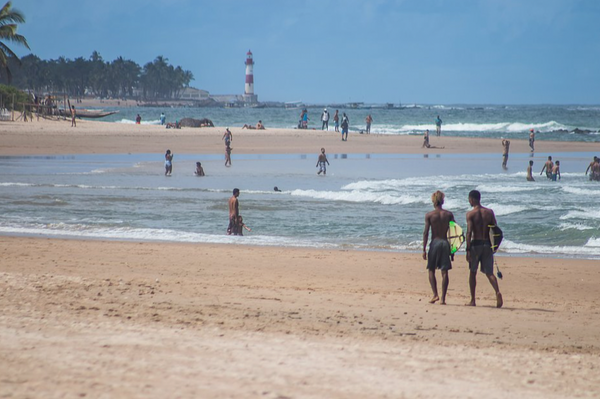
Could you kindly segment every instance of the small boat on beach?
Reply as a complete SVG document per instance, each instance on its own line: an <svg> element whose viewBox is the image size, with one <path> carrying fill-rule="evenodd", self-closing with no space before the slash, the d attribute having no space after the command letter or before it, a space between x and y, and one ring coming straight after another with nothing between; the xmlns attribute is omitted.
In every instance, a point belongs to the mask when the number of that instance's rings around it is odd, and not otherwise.
<svg viewBox="0 0 600 399"><path fill-rule="evenodd" d="M76 116L82 118L102 118L120 112L118 111L108 111L100 110L80 109L76 108ZM66 117L70 117L71 113L69 109L59 109L59 115Z"/></svg>

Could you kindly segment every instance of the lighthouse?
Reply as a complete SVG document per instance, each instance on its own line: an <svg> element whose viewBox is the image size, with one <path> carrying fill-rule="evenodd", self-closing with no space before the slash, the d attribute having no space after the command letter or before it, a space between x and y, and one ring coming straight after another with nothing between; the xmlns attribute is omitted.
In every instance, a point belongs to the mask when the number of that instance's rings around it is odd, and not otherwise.
<svg viewBox="0 0 600 399"><path fill-rule="evenodd" d="M254 64L252 52L249 50L247 53L247 57L245 62L246 68L245 85L245 89L243 98L245 103L257 103L257 95L254 94L254 89L253 66Z"/></svg>

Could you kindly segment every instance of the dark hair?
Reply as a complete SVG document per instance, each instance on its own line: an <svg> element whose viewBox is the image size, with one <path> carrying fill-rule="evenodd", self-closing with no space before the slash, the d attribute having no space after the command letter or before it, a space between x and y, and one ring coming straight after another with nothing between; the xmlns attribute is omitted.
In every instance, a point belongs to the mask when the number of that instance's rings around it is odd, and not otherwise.
<svg viewBox="0 0 600 399"><path fill-rule="evenodd" d="M529 163L531 165L533 165L534 161L532 160L530 160Z"/></svg>
<svg viewBox="0 0 600 399"><path fill-rule="evenodd" d="M239 194L240 190L238 188L234 188L233 191L233 195L238 194Z"/></svg>
<svg viewBox="0 0 600 399"><path fill-rule="evenodd" d="M477 190L473 190L469 192L469 198L472 198L478 201L480 201L481 197L481 195L479 191Z"/></svg>

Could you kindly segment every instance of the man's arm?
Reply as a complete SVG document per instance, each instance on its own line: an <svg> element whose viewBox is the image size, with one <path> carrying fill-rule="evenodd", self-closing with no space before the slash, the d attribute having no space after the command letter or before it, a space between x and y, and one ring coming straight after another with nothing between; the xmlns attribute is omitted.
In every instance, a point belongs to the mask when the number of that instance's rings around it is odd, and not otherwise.
<svg viewBox="0 0 600 399"><path fill-rule="evenodd" d="M592 166L594 164L592 163L591 162L589 166L588 164L587 170L586 168L585 175L589 174L588 173L588 172Z"/></svg>
<svg viewBox="0 0 600 399"><path fill-rule="evenodd" d="M470 253L471 242L473 231L472 226L472 222L471 218L469 214L467 214L466 219L467 223L467 227L466 238L465 237L466 243L466 258L467 262L470 262L471 258Z"/></svg>
<svg viewBox="0 0 600 399"><path fill-rule="evenodd" d="M541 176L542 174L546 168L547 166L545 163L540 173Z"/></svg>
<svg viewBox="0 0 600 399"><path fill-rule="evenodd" d="M423 255L422 255L424 260L427 260L427 256L426 249L428 240L428 236L430 227L430 222L429 217L427 214L425 217L425 226L423 234Z"/></svg>

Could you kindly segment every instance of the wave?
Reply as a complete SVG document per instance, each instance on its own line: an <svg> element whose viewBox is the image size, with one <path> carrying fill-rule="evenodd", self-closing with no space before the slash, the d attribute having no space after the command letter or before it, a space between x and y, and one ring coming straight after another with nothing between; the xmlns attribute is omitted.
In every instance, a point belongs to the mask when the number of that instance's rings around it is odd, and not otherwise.
<svg viewBox="0 0 600 399"><path fill-rule="evenodd" d="M536 254L559 255L563 255L590 256L595 258L600 257L600 239L590 238L584 246L560 246L538 245L516 243L504 238L501 248L501 252L504 252L516 254Z"/></svg>
<svg viewBox="0 0 600 399"><path fill-rule="evenodd" d="M550 121L543 123L502 122L494 123L451 123L443 124L442 130L448 132L470 132L483 133L487 132L510 133L528 133L530 129L534 129L540 133L545 133L563 130L572 131L575 127L562 124L555 121ZM404 134L419 134L426 130L435 131L436 127L434 123L429 124L411 124L402 126L381 124L373 125L372 130L373 133ZM597 129L585 129L594 131Z"/></svg>
<svg viewBox="0 0 600 399"><path fill-rule="evenodd" d="M600 196L600 190L583 189L575 187L570 187L566 186L561 188L564 192L572 194L587 196L594 196L596 199L599 194Z"/></svg>
<svg viewBox="0 0 600 399"><path fill-rule="evenodd" d="M573 210L568 212L560 217L560 220L579 219L587 220L591 219L595 219L600 220L600 211L597 207L593 209Z"/></svg>
<svg viewBox="0 0 600 399"><path fill-rule="evenodd" d="M403 205L417 203L424 203L428 201L428 198L425 199L414 196L406 195L401 195L382 193L364 192L356 190L348 191L328 191L306 190L297 189L290 192L291 196L297 196L337 201L358 202L365 202L380 203L386 205Z"/></svg>
<svg viewBox="0 0 600 399"><path fill-rule="evenodd" d="M142 120L141 123L143 125L160 125L160 120L152 120L146 121ZM136 124L135 120L126 119L122 119L118 121L114 121L117 123L128 124Z"/></svg>
<svg viewBox="0 0 600 399"><path fill-rule="evenodd" d="M592 230L595 228L581 223L572 223L564 222L559 224L558 228L562 231L569 230L580 230L578 231Z"/></svg>
<svg viewBox="0 0 600 399"><path fill-rule="evenodd" d="M522 212L531 209L525 206L519 205L507 205L501 204L491 203L486 205L486 207L492 208L496 216L503 216L516 213Z"/></svg>

